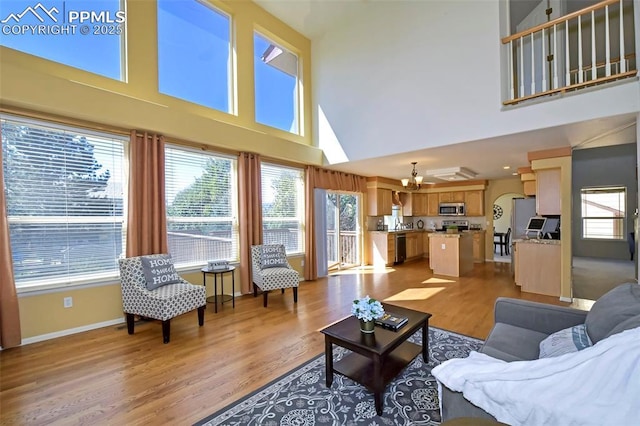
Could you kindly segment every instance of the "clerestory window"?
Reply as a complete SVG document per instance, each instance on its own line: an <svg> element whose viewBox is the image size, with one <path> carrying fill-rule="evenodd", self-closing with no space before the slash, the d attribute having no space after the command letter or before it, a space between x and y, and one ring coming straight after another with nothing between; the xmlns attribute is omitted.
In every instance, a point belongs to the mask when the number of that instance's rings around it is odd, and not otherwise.
<svg viewBox="0 0 640 426"><path fill-rule="evenodd" d="M25 0L2 0L0 4L0 45L116 80L126 80L125 47L126 13L124 0L51 0L44 2Z"/></svg>
<svg viewBox="0 0 640 426"><path fill-rule="evenodd" d="M159 91L164 94L228 113L232 113L234 100L232 79L233 71L231 36L231 20L230 16L215 8L206 1L188 0L179 1L173 0L157 0L158 68Z"/></svg>
<svg viewBox="0 0 640 426"><path fill-rule="evenodd" d="M300 134L300 119L299 108L301 104L299 87L299 61L297 55L257 32L254 32L254 67L255 89L255 118L256 122L296 134Z"/></svg>

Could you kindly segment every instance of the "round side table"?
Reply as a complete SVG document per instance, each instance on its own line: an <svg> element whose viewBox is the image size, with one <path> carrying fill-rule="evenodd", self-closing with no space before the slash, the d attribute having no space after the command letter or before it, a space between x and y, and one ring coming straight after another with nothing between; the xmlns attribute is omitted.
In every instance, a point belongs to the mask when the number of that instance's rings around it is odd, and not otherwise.
<svg viewBox="0 0 640 426"><path fill-rule="evenodd" d="M211 270L206 267L202 268L201 271L203 275L203 284L206 289L206 275L213 275L214 279L214 296L207 297L206 301L209 303L214 303L214 312L217 313L217 286L217 279L219 274L221 282L220 291L221 289L221 306L226 301L232 300L232 307L235 308L235 273L234 275L235 266L229 266L228 268L219 270ZM224 273L231 273L232 283L232 291L230 296L224 296Z"/></svg>

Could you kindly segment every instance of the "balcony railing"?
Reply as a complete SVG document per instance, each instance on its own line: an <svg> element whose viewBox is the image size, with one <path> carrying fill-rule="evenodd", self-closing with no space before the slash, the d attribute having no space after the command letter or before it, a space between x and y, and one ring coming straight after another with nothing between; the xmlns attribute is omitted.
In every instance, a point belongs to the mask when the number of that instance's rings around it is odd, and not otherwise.
<svg viewBox="0 0 640 426"><path fill-rule="evenodd" d="M338 253L338 259L335 259L337 251L336 245L337 243L336 231L327 231L327 259L330 264L349 265L359 265L360 261L358 252L357 239L357 233L354 231L340 231L340 253Z"/></svg>
<svg viewBox="0 0 640 426"><path fill-rule="evenodd" d="M509 96L503 103L507 105L542 96L551 95L637 75L633 18L633 2L628 0L606 0L587 8L566 15L502 39L508 54Z"/></svg>

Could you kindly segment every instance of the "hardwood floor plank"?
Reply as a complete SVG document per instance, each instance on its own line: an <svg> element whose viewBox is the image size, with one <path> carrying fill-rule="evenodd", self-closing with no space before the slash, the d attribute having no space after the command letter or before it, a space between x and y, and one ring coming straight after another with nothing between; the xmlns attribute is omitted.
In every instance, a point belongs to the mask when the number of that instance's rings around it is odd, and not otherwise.
<svg viewBox="0 0 640 426"><path fill-rule="evenodd" d="M162 344L161 324L153 321L137 323L134 336L128 335L124 324L81 333L3 351L0 355L0 421L2 425L99 424L192 424L264 385L298 365L323 352L324 341L319 329L349 315L353 299L366 295L381 299L385 305L393 304L432 313L431 325L484 339L493 325L493 305L497 297L506 296L567 306L554 297L524 293L513 283L508 264L488 263L475 265L472 274L461 278L434 277L425 259L378 272L369 268L342 271L326 278L300 284L298 304L294 304L292 292L271 291L268 308L262 308L262 298L249 295L237 297L235 310L228 302L214 314L211 304L207 308L204 327L198 327L196 311L172 320L170 344Z"/></svg>

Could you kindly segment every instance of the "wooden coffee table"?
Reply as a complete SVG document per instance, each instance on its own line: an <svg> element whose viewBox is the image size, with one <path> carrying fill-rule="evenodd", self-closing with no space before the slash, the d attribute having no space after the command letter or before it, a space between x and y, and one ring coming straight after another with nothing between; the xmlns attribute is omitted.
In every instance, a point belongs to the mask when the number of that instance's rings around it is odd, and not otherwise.
<svg viewBox="0 0 640 426"><path fill-rule="evenodd" d="M376 326L373 334L361 333L359 325L359 320L353 316L348 317L325 328L320 331L325 335L326 387L332 386L334 372L341 374L363 385L374 393L375 407L378 415L382 415L382 395L387 385L421 352L424 361L428 363L428 321L432 314L412 310L388 304L384 304L384 308L387 312L407 317L409 322L398 331L392 331ZM333 358L333 344L353 351L342 359L334 363ZM420 328L422 329L422 346L418 345L406 340Z"/></svg>

